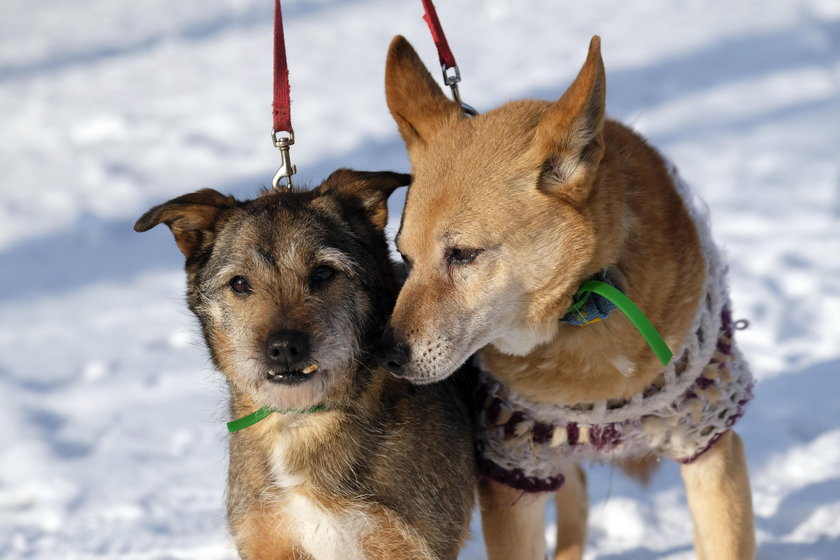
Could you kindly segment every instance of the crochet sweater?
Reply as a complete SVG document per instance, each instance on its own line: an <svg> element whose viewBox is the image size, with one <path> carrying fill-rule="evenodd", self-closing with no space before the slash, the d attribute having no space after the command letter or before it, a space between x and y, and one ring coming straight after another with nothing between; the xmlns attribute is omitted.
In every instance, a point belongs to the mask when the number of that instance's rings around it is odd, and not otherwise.
<svg viewBox="0 0 840 560"><path fill-rule="evenodd" d="M706 265L705 292L686 339L669 364L651 384L630 399L614 399L570 405L553 405L533 402L511 391L482 366L480 356L475 359L481 376L478 392L478 462L482 474L517 489L533 492L558 490L564 482L559 467L569 461L606 461L657 454L685 463L693 461L712 446L740 417L752 395L753 380L748 366L735 346L724 265L720 252L712 241L707 216L699 212L687 187L672 168L672 177L697 228Z"/></svg>

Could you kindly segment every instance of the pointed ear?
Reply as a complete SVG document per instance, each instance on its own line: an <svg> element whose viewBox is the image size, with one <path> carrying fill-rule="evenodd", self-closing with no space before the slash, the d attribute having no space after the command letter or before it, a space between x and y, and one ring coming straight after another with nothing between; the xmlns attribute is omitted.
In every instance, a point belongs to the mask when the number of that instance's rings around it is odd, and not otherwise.
<svg viewBox="0 0 840 560"><path fill-rule="evenodd" d="M603 156L603 128L605 117L606 79L600 51L600 37L594 36L590 43L587 58L577 77L561 98L551 105L541 119L536 129L533 148L543 163L540 186L549 189L561 185L589 185Z"/></svg>
<svg viewBox="0 0 840 560"><path fill-rule="evenodd" d="M235 198L223 195L212 189L205 189L181 196L151 209L138 219L134 227L135 231L144 232L161 223L165 223L170 229L181 252L188 258L195 255L197 251L212 241L214 225L222 212L235 206L236 202Z"/></svg>
<svg viewBox="0 0 840 560"><path fill-rule="evenodd" d="M323 194L333 193L351 200L362 209L366 217L377 230L383 230L387 224L388 213L387 204L387 199L396 188L409 185L411 181L410 175L385 171L371 172L346 169L339 169L332 173L316 190Z"/></svg>
<svg viewBox="0 0 840 560"><path fill-rule="evenodd" d="M397 35L391 42L387 56L385 86L387 102L391 113L398 125L401 134L409 150L426 143L451 119L464 118L460 107L446 96L432 77L413 48L404 37Z"/></svg>

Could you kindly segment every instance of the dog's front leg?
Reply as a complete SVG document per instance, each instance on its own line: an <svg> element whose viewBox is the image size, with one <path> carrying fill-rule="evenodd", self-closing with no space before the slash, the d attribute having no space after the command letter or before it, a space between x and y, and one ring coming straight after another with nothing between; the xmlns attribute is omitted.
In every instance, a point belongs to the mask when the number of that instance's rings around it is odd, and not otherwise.
<svg viewBox="0 0 840 560"><path fill-rule="evenodd" d="M484 538L489 560L545 560L546 548L544 525L544 508L551 493L525 493L489 479L482 479L479 484L479 493L482 527Z"/></svg>
<svg viewBox="0 0 840 560"><path fill-rule="evenodd" d="M695 525L695 547L699 560L752 560L755 556L755 541L751 494L745 455L741 438L731 429L711 448L692 463L682 465L681 470L686 489L688 503Z"/></svg>
<svg viewBox="0 0 840 560"><path fill-rule="evenodd" d="M555 551L555 560L580 560L583 556L583 551L586 539L586 535L588 512L588 497L586 485L586 474L578 464L571 464L563 472L565 478L564 483L555 496L557 520L557 543Z"/></svg>

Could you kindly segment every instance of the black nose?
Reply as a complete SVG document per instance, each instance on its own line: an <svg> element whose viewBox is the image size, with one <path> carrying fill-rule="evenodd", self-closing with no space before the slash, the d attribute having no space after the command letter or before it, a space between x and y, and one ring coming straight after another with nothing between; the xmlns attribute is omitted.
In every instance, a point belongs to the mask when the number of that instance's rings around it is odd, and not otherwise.
<svg viewBox="0 0 840 560"><path fill-rule="evenodd" d="M381 364L394 375L398 377L402 377L406 366L410 360L410 347L404 342L396 339L393 331L389 325L384 332L379 344L377 351Z"/></svg>
<svg viewBox="0 0 840 560"><path fill-rule="evenodd" d="M308 358L310 353L310 348L309 337L303 332L292 330L280 330L271 334L266 341L265 350L268 361L282 370L288 371Z"/></svg>

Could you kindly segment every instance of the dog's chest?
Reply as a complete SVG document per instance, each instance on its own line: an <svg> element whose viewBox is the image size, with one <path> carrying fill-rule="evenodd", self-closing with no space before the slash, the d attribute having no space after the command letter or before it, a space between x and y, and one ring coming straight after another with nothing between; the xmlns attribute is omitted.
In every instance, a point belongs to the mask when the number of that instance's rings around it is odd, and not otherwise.
<svg viewBox="0 0 840 560"><path fill-rule="evenodd" d="M271 472L274 486L283 491L283 526L279 529L285 533L293 534L298 545L314 558L321 560L362 560L364 556L362 549L362 540L370 521L364 513L359 511L331 510L314 501L309 494L305 476L290 470L287 455L290 451L288 442L280 441L275 448L272 458Z"/></svg>
<svg viewBox="0 0 840 560"><path fill-rule="evenodd" d="M364 560L364 555L361 549L361 542L366 523L365 515L358 513L345 513L337 514L324 509L302 493L293 491L288 494L288 500L285 507L286 519L292 522L293 528L289 527L296 535L301 547L314 558L326 560Z"/></svg>

